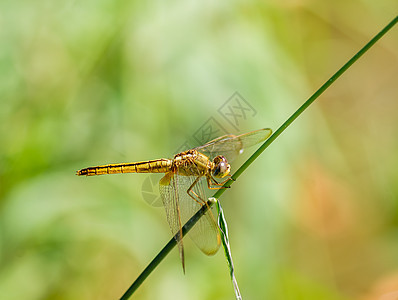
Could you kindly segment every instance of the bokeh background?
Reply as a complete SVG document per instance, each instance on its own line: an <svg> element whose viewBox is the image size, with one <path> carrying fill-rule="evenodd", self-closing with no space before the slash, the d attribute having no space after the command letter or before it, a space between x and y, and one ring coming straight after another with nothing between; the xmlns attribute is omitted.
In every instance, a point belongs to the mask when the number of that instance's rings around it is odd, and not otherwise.
<svg viewBox="0 0 398 300"><path fill-rule="evenodd" d="M397 14L398 2L392 0L370 1L167 1L3 1L0 7L0 299L118 299L171 236L163 209L150 206L143 200L142 189L148 175L136 174L84 178L75 176L76 170L93 165L168 157L185 142L194 143L193 137L212 116L227 132L240 133L266 127L277 129L318 87ZM345 74L281 136L258 159L221 198L228 223L237 279L245 299L398 299L398 28L394 28ZM186 244L186 272L183 276L177 250L173 251L149 277L135 295L135 299L232 299L234 295L223 251L207 258L187 239ZM233 127L218 111L236 91L254 109Z"/></svg>

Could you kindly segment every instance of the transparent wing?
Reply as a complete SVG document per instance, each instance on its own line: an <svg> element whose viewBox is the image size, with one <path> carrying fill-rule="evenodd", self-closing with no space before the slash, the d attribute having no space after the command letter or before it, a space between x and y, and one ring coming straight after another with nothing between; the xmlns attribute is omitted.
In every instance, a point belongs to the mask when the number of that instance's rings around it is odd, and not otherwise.
<svg viewBox="0 0 398 300"><path fill-rule="evenodd" d="M260 143L264 141L272 134L272 130L267 128L254 131L244 134L236 136L237 135L226 135L215 139L201 146L194 148L196 150L209 156L210 159L212 159L218 155L222 155L226 157L229 162L233 161L236 157L243 152L243 150L256 144Z"/></svg>
<svg viewBox="0 0 398 300"><path fill-rule="evenodd" d="M169 172L160 180L159 184L159 188L160 194L163 204L165 208L167 220L173 235L174 236L180 232L180 236L182 237L182 230L181 232L182 225L181 214L179 204L178 185L177 176L173 173ZM184 251L182 238L180 240L176 238L184 272L185 272L185 268Z"/></svg>
<svg viewBox="0 0 398 300"><path fill-rule="evenodd" d="M167 220L173 235L181 232L181 228L205 203L206 196L204 190L204 185L207 184L204 177L198 179L191 191L198 197L197 201L188 195L187 191L196 180L197 176L183 176L169 172L159 181L159 188L162 201L165 208ZM198 221L193 228L189 231L188 236L192 239L199 249L207 255L212 255L216 253L219 248L221 240L215 218L211 210L208 210ZM183 241L177 239L181 261L185 269Z"/></svg>
<svg viewBox="0 0 398 300"><path fill-rule="evenodd" d="M191 193L194 197L199 196L196 200L189 196L187 192L190 186L197 180L197 176L178 176L178 192L182 223L184 224L205 204L206 200L204 186L207 185L205 178L201 176L193 187ZM212 255L216 253L219 248L221 240L215 218L210 208L198 221L193 228L189 231L188 235L194 242L201 251L207 255Z"/></svg>

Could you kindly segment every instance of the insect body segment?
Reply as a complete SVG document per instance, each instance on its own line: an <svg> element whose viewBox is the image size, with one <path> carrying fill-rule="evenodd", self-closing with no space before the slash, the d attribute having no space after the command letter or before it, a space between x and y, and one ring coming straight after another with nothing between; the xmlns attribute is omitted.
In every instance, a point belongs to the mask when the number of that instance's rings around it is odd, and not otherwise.
<svg viewBox="0 0 398 300"><path fill-rule="evenodd" d="M264 141L271 135L271 129L262 129L239 135L226 135L215 139L201 146L179 153L172 159L160 159L129 163L111 164L85 168L76 172L78 176L90 176L107 174L130 173L166 173L159 183L160 195L163 203L170 228L177 241L181 260L184 268L184 251L182 239L182 226L206 203L205 186L211 189L220 189L225 182L229 180L230 167L229 163L246 148ZM198 247L207 255L215 254L220 246L220 234L214 217L210 209L197 222L191 229L188 234ZM220 183L215 179L227 178Z"/></svg>

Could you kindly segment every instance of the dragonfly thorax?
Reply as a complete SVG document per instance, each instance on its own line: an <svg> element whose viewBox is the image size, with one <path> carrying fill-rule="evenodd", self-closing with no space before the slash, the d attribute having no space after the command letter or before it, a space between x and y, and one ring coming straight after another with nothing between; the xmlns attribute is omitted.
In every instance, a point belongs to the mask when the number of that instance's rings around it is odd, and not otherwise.
<svg viewBox="0 0 398 300"><path fill-rule="evenodd" d="M230 173L230 166L228 162L224 156L219 155L214 158L213 162L212 175L216 178L222 178L226 176Z"/></svg>

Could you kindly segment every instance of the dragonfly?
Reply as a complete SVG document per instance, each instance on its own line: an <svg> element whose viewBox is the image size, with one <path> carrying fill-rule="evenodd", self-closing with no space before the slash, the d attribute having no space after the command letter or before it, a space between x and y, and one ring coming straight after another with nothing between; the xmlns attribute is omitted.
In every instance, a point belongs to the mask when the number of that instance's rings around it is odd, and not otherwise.
<svg viewBox="0 0 398 300"><path fill-rule="evenodd" d="M272 129L266 128L239 135L225 135L212 140L201 146L190 149L177 154L171 159L164 158L139 162L110 164L85 168L76 172L78 176L89 176L126 173L162 173L166 174L159 180L159 189L169 226L177 243L184 273L185 273L185 265L182 226L200 209L206 204L205 187L211 190L222 188L226 181L230 179L231 162L247 148L253 146L266 140L272 133ZM187 234L205 255L214 255L219 249L221 240L217 224L210 208L204 215Z"/></svg>

